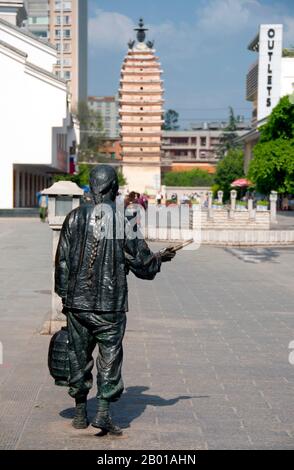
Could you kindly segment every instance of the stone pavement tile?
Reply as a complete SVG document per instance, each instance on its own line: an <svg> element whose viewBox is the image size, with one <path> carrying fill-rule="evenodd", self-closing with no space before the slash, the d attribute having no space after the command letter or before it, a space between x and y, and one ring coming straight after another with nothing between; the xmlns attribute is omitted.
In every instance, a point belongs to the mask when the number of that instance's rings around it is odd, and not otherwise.
<svg viewBox="0 0 294 470"><path fill-rule="evenodd" d="M130 276L130 311L128 315L128 329L125 340L124 376L126 391L120 402L113 407L114 418L126 427L123 439L97 438L91 428L79 433L71 428L73 402L67 395L66 390L55 387L46 369L46 360L49 338L41 338L34 334L50 306L50 267L51 234L48 228L37 224L30 226L23 222L10 224L5 228L0 219L6 235L0 239L0 256L5 257L6 271L0 270L0 278L3 288L0 299L4 309L0 321L1 334L5 336L8 363L6 369L0 366L0 418L4 419L5 427L1 427L1 444L4 448L101 449L212 449L293 448L293 405L294 369L288 362L288 344L294 337L294 299L292 283L294 264L282 250L278 250L280 264L264 263L258 265L246 264L221 248L203 247L197 252L180 254L170 266L165 266L154 283L144 283ZM89 415L94 416L97 403L93 391L89 406ZM18 239L20 230L25 233L20 243ZM13 420L8 419L7 408Z"/></svg>

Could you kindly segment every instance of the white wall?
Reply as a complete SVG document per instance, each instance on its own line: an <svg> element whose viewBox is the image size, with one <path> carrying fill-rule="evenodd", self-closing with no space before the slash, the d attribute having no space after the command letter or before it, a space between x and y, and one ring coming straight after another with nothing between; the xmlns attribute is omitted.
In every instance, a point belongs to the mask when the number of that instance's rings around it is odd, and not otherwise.
<svg viewBox="0 0 294 470"><path fill-rule="evenodd" d="M25 62L25 58L18 55L0 45L0 130L1 134L0 145L0 208L13 208L12 164L25 164L48 165L57 166L53 158L53 153L52 128L63 126L63 120L67 115L67 96L66 85L52 78L45 76L31 69Z"/></svg>
<svg viewBox="0 0 294 470"><path fill-rule="evenodd" d="M54 71L53 70L53 65L55 65L57 61L57 51L51 47L41 43L39 40L30 37L20 31L16 31L16 30L0 22L0 40L1 40L26 53L28 56L27 60L32 63L50 72Z"/></svg>
<svg viewBox="0 0 294 470"><path fill-rule="evenodd" d="M291 94L294 92L294 58L283 58L282 61L282 70L281 91L281 97Z"/></svg>

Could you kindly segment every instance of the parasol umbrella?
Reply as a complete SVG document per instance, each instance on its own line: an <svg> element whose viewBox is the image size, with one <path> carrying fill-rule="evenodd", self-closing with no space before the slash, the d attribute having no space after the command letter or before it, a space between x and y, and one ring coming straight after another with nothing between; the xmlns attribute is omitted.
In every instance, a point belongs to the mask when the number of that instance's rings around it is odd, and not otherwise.
<svg viewBox="0 0 294 470"><path fill-rule="evenodd" d="M245 178L241 178L234 181L231 185L232 187L236 187L243 188L248 187L252 185L252 182L249 180Z"/></svg>

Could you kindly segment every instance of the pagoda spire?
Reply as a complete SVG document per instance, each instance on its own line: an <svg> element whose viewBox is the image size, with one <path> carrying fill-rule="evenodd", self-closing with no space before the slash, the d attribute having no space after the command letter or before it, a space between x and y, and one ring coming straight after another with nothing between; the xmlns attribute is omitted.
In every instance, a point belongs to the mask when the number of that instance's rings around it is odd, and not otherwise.
<svg viewBox="0 0 294 470"><path fill-rule="evenodd" d="M146 37L146 31L148 31L148 29L144 27L144 22L143 18L140 18L139 21L138 28L136 28L133 30L137 32L137 40L139 43L143 43L145 41Z"/></svg>

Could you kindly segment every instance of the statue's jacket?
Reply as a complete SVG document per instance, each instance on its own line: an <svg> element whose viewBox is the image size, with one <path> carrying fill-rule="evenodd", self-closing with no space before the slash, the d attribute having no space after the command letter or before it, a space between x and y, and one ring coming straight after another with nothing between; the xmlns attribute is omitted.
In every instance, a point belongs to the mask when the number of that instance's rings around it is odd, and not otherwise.
<svg viewBox="0 0 294 470"><path fill-rule="evenodd" d="M81 310L103 312L123 312L128 310L128 295L127 276L130 270L140 279L152 280L160 270L161 262L161 255L153 254L133 223L125 217L124 211L116 209L115 203L108 202L101 205L85 204L74 210L66 217L62 228L55 261L55 292L62 298L65 310Z"/></svg>

